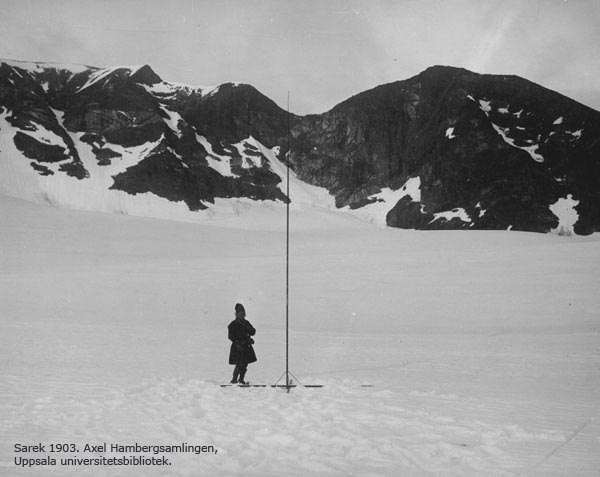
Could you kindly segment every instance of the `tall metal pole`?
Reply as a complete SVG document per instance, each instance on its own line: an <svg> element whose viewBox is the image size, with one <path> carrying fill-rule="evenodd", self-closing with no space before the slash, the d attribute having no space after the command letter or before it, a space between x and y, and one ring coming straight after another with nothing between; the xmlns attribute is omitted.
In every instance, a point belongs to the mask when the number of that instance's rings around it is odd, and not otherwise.
<svg viewBox="0 0 600 477"><path fill-rule="evenodd" d="M287 197L286 212L286 389L288 394L290 390L289 367L289 232L290 216L289 212L290 200L290 131L289 93L288 90L287 99L287 176L286 193Z"/></svg>

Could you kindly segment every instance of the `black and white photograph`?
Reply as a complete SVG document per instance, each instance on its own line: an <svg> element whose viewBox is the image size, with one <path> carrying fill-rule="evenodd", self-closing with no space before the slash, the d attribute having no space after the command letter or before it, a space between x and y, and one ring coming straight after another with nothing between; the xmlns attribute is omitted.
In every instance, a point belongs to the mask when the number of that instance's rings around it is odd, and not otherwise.
<svg viewBox="0 0 600 477"><path fill-rule="evenodd" d="M600 472L600 1L585 0L0 0L0 476L233 476L598 476Z"/></svg>

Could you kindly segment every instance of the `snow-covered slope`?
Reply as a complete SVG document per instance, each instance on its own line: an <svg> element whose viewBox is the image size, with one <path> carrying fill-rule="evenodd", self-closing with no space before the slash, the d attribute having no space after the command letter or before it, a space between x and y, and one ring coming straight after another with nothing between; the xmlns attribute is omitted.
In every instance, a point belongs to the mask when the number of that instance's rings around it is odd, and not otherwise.
<svg viewBox="0 0 600 477"><path fill-rule="evenodd" d="M0 193L37 202L48 202L57 206L173 219L200 220L239 213L251 204L261 205L267 200L269 207L285 204L285 197L276 186L282 179L271 171L269 162L253 144L253 151L246 151L241 143L203 138L197 128L181 116L187 103L208 98L216 100L243 85L227 83L226 87L190 87L163 81L147 66L101 68L7 61L0 63L0 83L7 83L0 93ZM223 167L215 167L225 160L231 174L223 174ZM220 153L214 153L210 141L214 142Z"/></svg>
<svg viewBox="0 0 600 477"><path fill-rule="evenodd" d="M293 209L290 270L290 369L301 382L325 384L325 388L295 390L220 388L219 383L229 380L227 327L235 302L243 302L255 328L258 363L251 365L247 376L253 382L274 383L285 369L285 237L282 214L279 229L263 214L252 231L236 220L226 227L60 209L0 196L0 474L15 476L77 475L171 475L175 476L300 475L595 475L600 465L599 346L600 241L598 236L579 237L483 231L427 232L379 228L324 209ZM60 466L60 458L119 458L123 452L110 452L110 444L215 446L217 453L163 453L171 467L136 467ZM58 465L18 468L14 459L49 456L14 452L14 443L31 444L74 443L81 452L53 455ZM83 446L105 444L107 452L82 452ZM152 452L126 454L152 458Z"/></svg>
<svg viewBox="0 0 600 477"><path fill-rule="evenodd" d="M61 161L47 164L43 167L50 173L42 175L27 164L27 157L16 147L13 139L18 132L34 135L38 141L69 150L62 138L31 121L32 131L17 128L8 120L11 113L5 110L0 113L0 149L2 153L0 164L0 192L23 199L76 209L188 221L229 223L231 219L241 217L247 225L256 221L259 216L280 216L286 205L282 200L266 200L249 197L214 198L205 210L192 210L182 201L174 201L151 192L131 194L113 187L115 177L138 165L152 155L167 148L169 154L179 158L184 167L188 167L179 154L167 145L168 141L164 133L155 140L132 146L125 146L101 140L90 142L86 132L70 132L65 126L65 111L51 109L57 123L71 140L70 147L77 151L77 156L86 172L86 176L82 178L60 173ZM241 175L232 172L232 163L236 163L238 169L249 171L264 170L275 175L282 198L287 192L287 168L278 158L280 147L268 148L251 136L237 143L232 144L221 153L217 153L208 139L195 132L194 140L206 153L207 165L222 177L240 179ZM310 208L336 210L334 198L326 189L308 184L298 179L294 172L290 170L290 187L291 209L296 210ZM180 137L184 120L159 102L166 127ZM96 71L82 87L80 91L106 79L115 69ZM393 202L381 200L377 208L384 211L377 223L385 224L385 215L393 206ZM114 155L107 165L98 160L99 144L103 150L110 150ZM363 218L364 212L347 209L342 211ZM162 85L159 89L145 88L154 93L167 91ZM72 160L72 155L65 152L64 161Z"/></svg>

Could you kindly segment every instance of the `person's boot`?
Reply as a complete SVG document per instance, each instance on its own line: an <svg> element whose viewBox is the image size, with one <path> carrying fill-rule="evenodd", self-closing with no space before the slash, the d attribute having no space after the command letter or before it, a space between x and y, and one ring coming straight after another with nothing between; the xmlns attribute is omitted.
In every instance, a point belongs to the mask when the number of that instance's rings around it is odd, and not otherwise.
<svg viewBox="0 0 600 477"><path fill-rule="evenodd" d="M242 371L240 374L238 381L239 384L244 384L242 385L248 384L244 379L246 371Z"/></svg>
<svg viewBox="0 0 600 477"><path fill-rule="evenodd" d="M239 372L237 368L238 367L236 367L233 373L233 377L231 381L229 382L232 384L238 383L238 380ZM240 381L241 383L241 380Z"/></svg>

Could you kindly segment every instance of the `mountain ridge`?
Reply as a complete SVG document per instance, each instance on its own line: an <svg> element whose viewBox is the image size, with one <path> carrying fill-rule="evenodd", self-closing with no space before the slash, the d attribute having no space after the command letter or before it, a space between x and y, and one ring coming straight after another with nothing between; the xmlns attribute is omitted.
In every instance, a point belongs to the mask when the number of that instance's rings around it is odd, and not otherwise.
<svg viewBox="0 0 600 477"><path fill-rule="evenodd" d="M296 180L328 190L338 208L387 226L426 229L511 229L543 232L564 230L584 234L600 231L600 145L600 113L565 96L514 75L482 75L460 68L437 64L408 79L380 85L350 97L324 113L301 116L290 114L250 84L224 83L215 87L195 87L166 82L148 65L106 68L79 66L69 71L68 65L0 60L0 131L4 153L0 152L0 191L36 198L60 187L84 190L84 183L123 193L127 203L148 193L174 203L185 203L190 212L212 209L217 199L263 201L285 204L285 175L276 172L288 160ZM11 186L8 173L18 167L30 187L27 194ZM559 203L578 216L574 224L565 227L555 212ZM52 200L58 204L65 202L58 196Z"/></svg>

